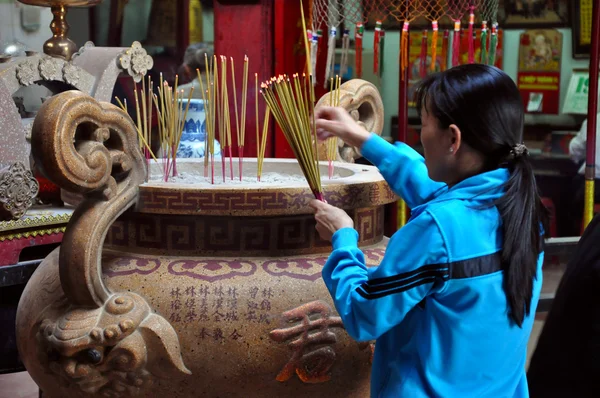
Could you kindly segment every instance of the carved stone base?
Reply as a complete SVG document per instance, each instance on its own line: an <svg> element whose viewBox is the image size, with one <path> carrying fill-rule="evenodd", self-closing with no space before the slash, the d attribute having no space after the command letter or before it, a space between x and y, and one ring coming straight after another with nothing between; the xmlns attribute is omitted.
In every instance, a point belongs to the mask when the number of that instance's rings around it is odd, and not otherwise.
<svg viewBox="0 0 600 398"><path fill-rule="evenodd" d="M0 171L0 221L15 219L21 218L32 205L39 190L39 185L32 172L21 162L18 162Z"/></svg>

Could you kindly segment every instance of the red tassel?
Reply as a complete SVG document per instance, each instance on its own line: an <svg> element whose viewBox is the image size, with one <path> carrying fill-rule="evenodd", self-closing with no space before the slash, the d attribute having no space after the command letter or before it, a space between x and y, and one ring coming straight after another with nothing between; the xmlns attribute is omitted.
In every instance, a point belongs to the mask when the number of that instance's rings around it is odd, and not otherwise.
<svg viewBox="0 0 600 398"><path fill-rule="evenodd" d="M382 22L378 20L377 22L376 20L376 25L374 35L374 58L373 73L378 76L379 66L379 61L380 57L379 52L379 45L381 34L381 30Z"/></svg>
<svg viewBox="0 0 600 398"><path fill-rule="evenodd" d="M362 50L363 46L362 44L364 28L362 23L358 23L356 26L355 39L355 45L356 67L356 77L361 79L362 75Z"/></svg>
<svg viewBox="0 0 600 398"><path fill-rule="evenodd" d="M431 45L431 58L430 69L433 73L435 71L437 58L437 54L438 32L438 21L433 21L432 24L433 31Z"/></svg>
<svg viewBox="0 0 600 398"><path fill-rule="evenodd" d="M318 28L316 37L317 41L317 59L319 59L324 46L322 38L323 38L322 30Z"/></svg>
<svg viewBox="0 0 600 398"><path fill-rule="evenodd" d="M474 63L474 23L475 19L474 10L474 6L470 6L469 22L469 26L468 49L468 61L470 64Z"/></svg>
<svg viewBox="0 0 600 398"><path fill-rule="evenodd" d="M452 51L452 67L460 65L459 64L460 41L460 26L461 24L459 20L454 22L454 31Z"/></svg>
<svg viewBox="0 0 600 398"><path fill-rule="evenodd" d="M426 65L427 55L427 42L428 34L426 30L423 30L422 37L421 49L420 60L420 66L419 70L421 78L425 78L427 75Z"/></svg>
<svg viewBox="0 0 600 398"><path fill-rule="evenodd" d="M401 69L401 75L403 81L405 77L405 71L408 66L408 52L409 30L409 22L405 21L403 27L401 37L400 59Z"/></svg>

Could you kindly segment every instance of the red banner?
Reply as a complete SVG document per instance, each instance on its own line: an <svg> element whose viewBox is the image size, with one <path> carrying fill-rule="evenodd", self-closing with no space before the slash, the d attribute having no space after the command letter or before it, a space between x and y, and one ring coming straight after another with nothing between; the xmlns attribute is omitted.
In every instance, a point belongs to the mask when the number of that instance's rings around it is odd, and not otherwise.
<svg viewBox="0 0 600 398"><path fill-rule="evenodd" d="M559 114L560 86L560 73L562 46L562 33L551 29L544 30L529 30L521 34L519 52L519 66L517 82L522 97L526 112L531 113Z"/></svg>
<svg viewBox="0 0 600 398"><path fill-rule="evenodd" d="M531 113L558 114L559 108L560 86L560 72L518 72L518 86L522 96L526 112Z"/></svg>

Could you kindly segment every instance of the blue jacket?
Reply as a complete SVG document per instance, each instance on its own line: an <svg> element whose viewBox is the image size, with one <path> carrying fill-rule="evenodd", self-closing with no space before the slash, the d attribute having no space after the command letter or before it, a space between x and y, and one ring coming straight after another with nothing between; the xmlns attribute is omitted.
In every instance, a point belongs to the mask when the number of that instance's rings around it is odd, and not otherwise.
<svg viewBox="0 0 600 398"><path fill-rule="evenodd" d="M509 306L503 288L503 276L499 255L502 245L501 219L497 207L489 205L503 194L503 184L510 178L507 169L498 169L469 178L450 188L429 178L423 158L409 146L399 143L394 146L374 134L361 149L362 154L377 166L394 191L404 199L413 212L409 222L391 237L382 263L378 267L366 268L363 254L357 246L358 234L354 229L347 228L337 231L332 238L333 252L321 273L348 333L359 342L377 339L371 379L371 397L444 398L529 397L525 370L527 346L541 289L543 253L539 256L531 310L520 329L509 317Z"/></svg>

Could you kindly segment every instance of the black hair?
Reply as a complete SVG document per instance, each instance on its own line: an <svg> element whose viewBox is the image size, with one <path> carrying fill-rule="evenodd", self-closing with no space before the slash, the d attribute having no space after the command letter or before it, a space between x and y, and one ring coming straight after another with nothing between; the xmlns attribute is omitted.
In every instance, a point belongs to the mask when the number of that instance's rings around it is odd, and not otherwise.
<svg viewBox="0 0 600 398"><path fill-rule="evenodd" d="M510 176L505 185L505 194L493 204L498 208L502 219L503 241L501 260L504 273L504 289L510 308L510 316L520 327L530 311L533 292L533 281L536 276L538 256L543 249L542 229L547 231L547 212L538 193L534 172L526 152L522 154L514 149L523 141L524 119L524 109L520 92L512 79L497 67L479 64L469 64L455 67L440 73L433 74L424 79L415 92L415 100L419 116L423 108L438 120L440 128L447 128L453 123L460 129L462 140L485 157L483 172L503 167L509 168Z"/></svg>
<svg viewBox="0 0 600 398"><path fill-rule="evenodd" d="M196 69L200 69L200 73L204 73L205 63L205 53L210 61L212 60L214 53L213 47L207 43L199 42L189 45L186 50L184 56L183 64L188 66L193 72L194 77L196 74Z"/></svg>

